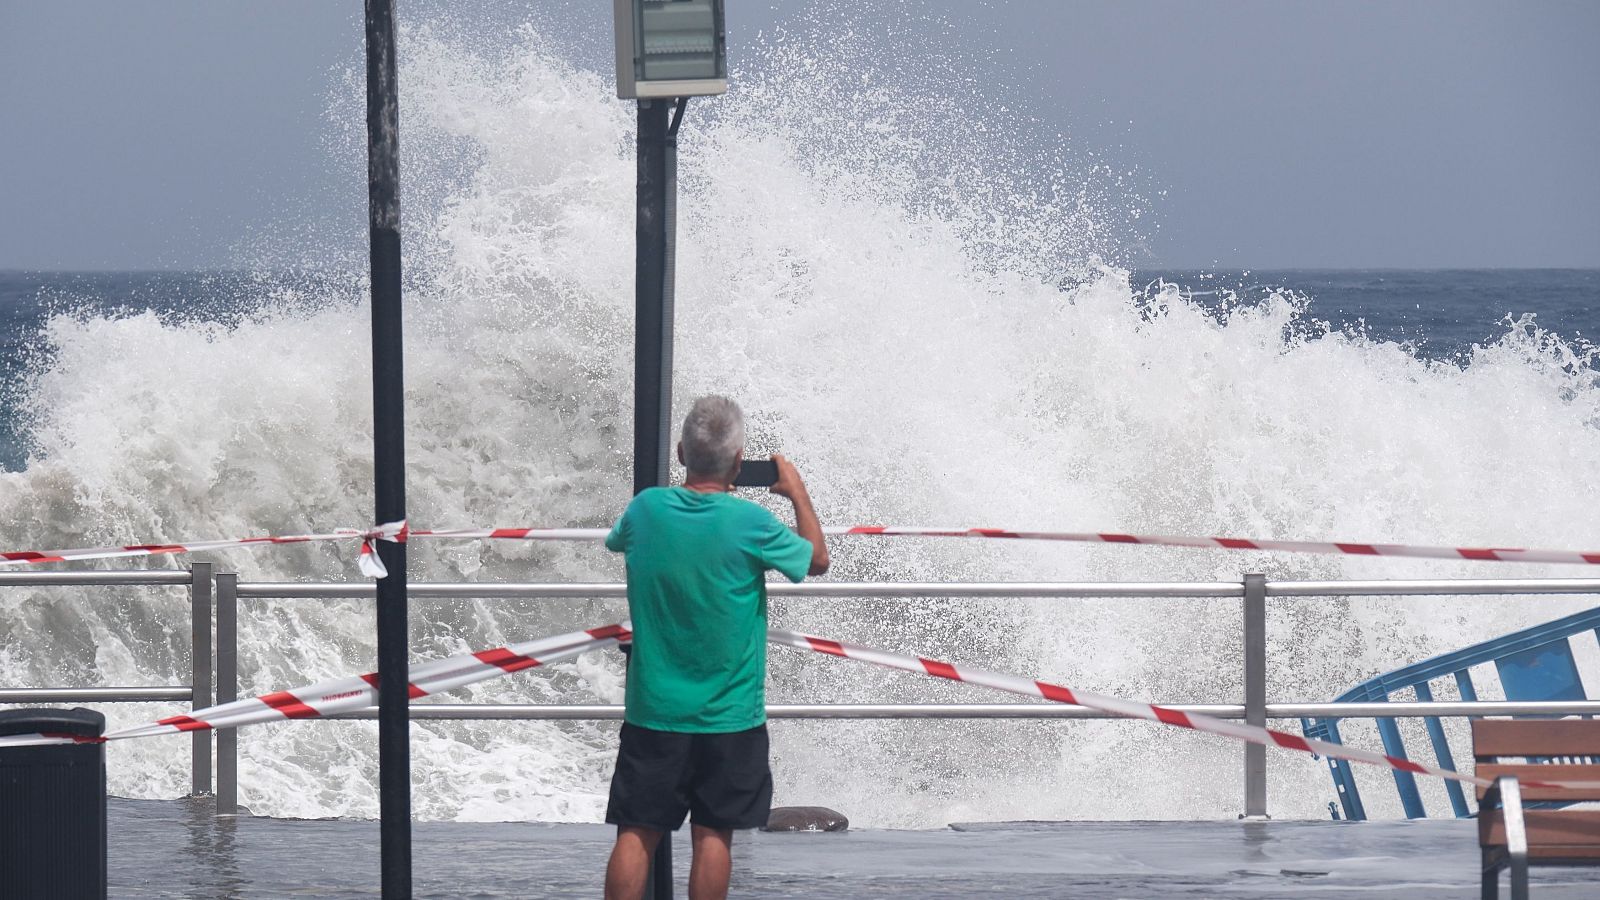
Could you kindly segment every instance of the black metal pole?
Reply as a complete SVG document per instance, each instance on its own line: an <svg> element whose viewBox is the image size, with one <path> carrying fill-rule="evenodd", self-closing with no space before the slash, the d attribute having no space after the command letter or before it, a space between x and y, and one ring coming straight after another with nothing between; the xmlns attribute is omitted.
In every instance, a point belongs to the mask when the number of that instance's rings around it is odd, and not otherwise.
<svg viewBox="0 0 1600 900"><path fill-rule="evenodd" d="M678 115L669 123L670 100L640 100L638 106L636 256L636 329L634 447L634 494L667 482L669 471L670 424L672 389L672 275L675 204L675 135L684 100L678 100ZM671 832L663 834L654 854L645 896L659 900L672 898Z"/></svg>
<svg viewBox="0 0 1600 900"><path fill-rule="evenodd" d="M405 520L405 500L398 119L394 0L366 0L367 115L374 400L374 487L376 522L381 524ZM379 684L379 758L382 897L397 900L412 896L406 552L403 542L375 541L375 550L389 573L377 582L376 615Z"/></svg>
<svg viewBox="0 0 1600 900"><path fill-rule="evenodd" d="M668 472L667 444L670 433L671 389L671 323L668 236L669 196L668 149L670 100L640 100L638 106L636 270L635 406L634 429L634 493L665 483Z"/></svg>

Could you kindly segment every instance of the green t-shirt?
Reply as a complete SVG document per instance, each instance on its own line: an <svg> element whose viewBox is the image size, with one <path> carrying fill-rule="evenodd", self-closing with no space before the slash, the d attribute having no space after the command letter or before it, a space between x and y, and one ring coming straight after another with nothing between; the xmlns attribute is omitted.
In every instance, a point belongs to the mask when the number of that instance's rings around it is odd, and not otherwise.
<svg viewBox="0 0 1600 900"><path fill-rule="evenodd" d="M761 506L726 493L700 493L680 487L649 488L635 497L604 541L608 550L625 553L629 604L634 630L633 649L627 675L625 720L635 726L670 732L727 733L751 729L765 722L767 596L764 573L775 568L793 582L800 582L809 570L813 546Z"/></svg>

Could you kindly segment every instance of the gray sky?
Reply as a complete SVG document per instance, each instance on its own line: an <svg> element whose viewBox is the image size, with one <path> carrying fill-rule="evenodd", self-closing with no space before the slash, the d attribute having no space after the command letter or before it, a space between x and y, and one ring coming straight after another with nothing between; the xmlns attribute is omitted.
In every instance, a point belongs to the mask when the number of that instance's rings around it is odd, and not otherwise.
<svg viewBox="0 0 1600 900"><path fill-rule="evenodd" d="M925 0L918 8L943 16L961 43L951 55L976 61L977 75L1017 87L1016 106L1112 163L1136 169L1159 226L1149 243L1156 262L1169 266L1309 267L1600 266L1600 2L1402 2L1066 2L1062 0ZM361 59L360 0L114 2L110 0L0 0L0 268L74 269L208 267L231 264L286 221L327 220L340 233L365 220L363 172L344 172L328 149L324 112L338 72ZM609 39L609 4L598 0L494 0L453 6L456 21L479 13L496 23L529 17L594 39L588 54ZM728 0L731 54L758 30L796 16L801 0ZM862 28L906 7L884 0ZM402 17L426 6L419 0L398 0Z"/></svg>

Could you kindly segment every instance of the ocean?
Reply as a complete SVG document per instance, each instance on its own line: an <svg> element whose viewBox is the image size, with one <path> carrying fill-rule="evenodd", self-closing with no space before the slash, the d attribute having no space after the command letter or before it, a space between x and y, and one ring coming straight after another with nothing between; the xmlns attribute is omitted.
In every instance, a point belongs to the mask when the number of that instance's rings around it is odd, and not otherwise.
<svg viewBox="0 0 1600 900"><path fill-rule="evenodd" d="M1145 272L1118 250L1144 203L1068 157L1046 153L1001 111L928 119L926 99L884 77L859 91L859 68L816 64L815 48L775 45L726 99L694 106L683 128L675 403L715 390L738 398L749 414L751 455L785 452L802 468L826 524L890 523L1583 549L1600 547L1593 488L1600 470L1600 274L1593 270ZM609 524L629 497L632 371L633 119L599 75L526 28L504 53L421 28L403 41L408 502L411 522L433 528ZM325 531L371 518L370 362L361 265L286 276L271 260L223 272L0 274L0 547L38 549ZM864 829L941 829L950 822L1232 818L1239 804L1239 748L1223 741L1134 722L782 722L772 726L778 804L834 806ZM971 599L774 602L775 625L1146 700L1216 703L1239 695L1238 603ZM1233 581L1248 571L1301 579L1573 575L1557 566L992 542L837 541L831 579ZM415 814L425 822L600 822L616 736L607 722L428 722L414 726ZM1275 599L1269 611L1269 698L1320 701L1381 670L1583 608L1589 598ZM178 683L188 670L188 599L176 589L0 589L0 684L58 687ZM241 731L241 802L264 816L365 818L377 814L375 727L343 721L274 724ZM374 653L370 604L309 600L249 601L241 610L241 691L259 693L370 669ZM618 620L615 602L414 601L413 654L422 659ZM588 544L434 543L412 548L413 580L606 582L623 576L619 561ZM774 650L768 698L774 702L991 700L973 689ZM455 702L619 702L623 682L613 653L460 690ZM186 739L126 741L107 748L113 794L171 800L188 790ZM202 556L250 581L358 580L349 547L273 547ZM1268 785L1278 819L1323 819L1333 792L1321 761L1274 753ZM107 707L110 728L173 713L160 704ZM1371 816L1399 816L1392 790L1364 790ZM332 103L339 122L359 122L360 83Z"/></svg>

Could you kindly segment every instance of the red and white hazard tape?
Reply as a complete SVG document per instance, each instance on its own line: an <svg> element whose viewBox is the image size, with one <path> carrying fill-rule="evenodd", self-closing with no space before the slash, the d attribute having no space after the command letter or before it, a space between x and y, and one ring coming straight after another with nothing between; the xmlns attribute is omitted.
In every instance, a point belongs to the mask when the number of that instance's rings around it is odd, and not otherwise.
<svg viewBox="0 0 1600 900"><path fill-rule="evenodd" d="M340 541L361 540L359 561L360 571L370 577L381 578L388 574L371 545L376 540L404 543L409 532L404 521L381 525L371 529L339 529L331 533L247 538L166 544L151 544L57 550L0 552L0 566L147 556L208 551L246 547Z"/></svg>
<svg viewBox="0 0 1600 900"><path fill-rule="evenodd" d="M1238 538L1032 531L985 528L948 528L858 525L825 527L826 536L947 537L1165 546L1189 548L1484 561L1600 565L1600 552L1488 547L1459 547L1368 543L1291 541ZM343 529L327 534L263 537L175 544L139 545L47 551L0 552L0 566L219 550L240 547L361 539L360 568L368 577L381 578L387 574L372 544L377 539L404 543L408 538L537 540L542 541L597 541L606 537L606 528L540 528L518 527L485 529L415 530L398 521L367 530Z"/></svg>
<svg viewBox="0 0 1600 900"><path fill-rule="evenodd" d="M1458 547L1418 545L1268 540L1239 538L1007 530L986 528L948 529L907 526L853 526L844 528L826 528L824 532L834 535L864 535L986 538L1184 547L1188 548L1423 558L1459 560L1600 565L1600 551L1590 552L1512 548Z"/></svg>
<svg viewBox="0 0 1600 900"><path fill-rule="evenodd" d="M985 528L958 528L856 525L823 527L826 536L883 536L976 538L1114 544L1132 544L1210 549L1447 559L1454 560L1579 564L1600 565L1600 551L1592 552L1514 548L1493 548L1335 542L1311 542L1237 538L1038 531ZM602 540L608 532L602 528L497 528L476 530L412 531L411 536L469 539L556 540Z"/></svg>
<svg viewBox="0 0 1600 900"><path fill-rule="evenodd" d="M823 527L826 536L880 536L1002 539L1113 544L1131 544L1210 549L1447 559L1456 560L1600 565L1600 551L1591 552L1513 548L1491 548L1337 542L1311 542L1237 538L1038 531L985 528L959 528L857 525ZM475 539L550 540L602 540L608 532L602 528L497 528L491 530L411 531L412 537Z"/></svg>
<svg viewBox="0 0 1600 900"><path fill-rule="evenodd" d="M1111 697L1017 676L989 672L935 660L898 654L774 628L768 632L771 643L822 653L1067 704L1079 705L1125 717L1142 719L1244 741L1458 781L1485 787L1492 785L1490 780L1405 759L1247 724ZM1600 788L1600 782L1521 782L1526 787L1589 790Z"/></svg>
<svg viewBox="0 0 1600 900"><path fill-rule="evenodd" d="M608 528L576 528L558 527L552 528L514 527L509 528L438 530L412 530L409 535L416 537L472 540L479 539L541 540L552 541L602 541L608 533Z"/></svg>
<svg viewBox="0 0 1600 900"><path fill-rule="evenodd" d="M319 682L312 685L226 703L142 725L114 731L98 738L53 734L0 736L0 747L102 742L218 728L230 728L289 719L322 717L367 707L377 702L378 674L369 673ZM437 660L410 667L409 698L415 699L499 676L549 664L631 639L627 622Z"/></svg>

